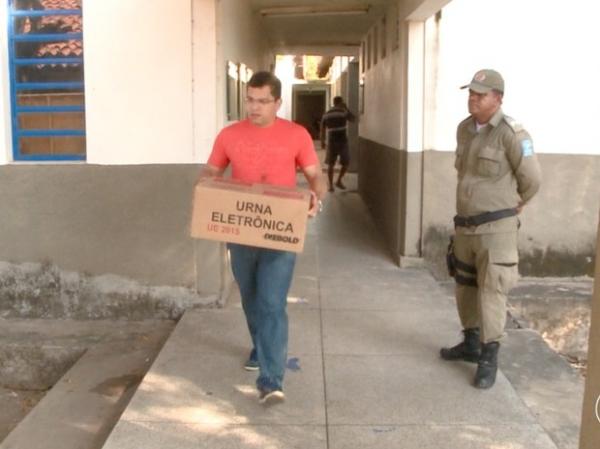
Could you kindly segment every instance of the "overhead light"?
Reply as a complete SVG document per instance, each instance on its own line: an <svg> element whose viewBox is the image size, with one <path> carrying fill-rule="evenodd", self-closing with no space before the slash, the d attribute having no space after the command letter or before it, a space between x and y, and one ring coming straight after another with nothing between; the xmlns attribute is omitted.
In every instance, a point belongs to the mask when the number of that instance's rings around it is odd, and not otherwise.
<svg viewBox="0 0 600 449"><path fill-rule="evenodd" d="M326 16L333 15L337 16L342 15L363 15L369 12L370 5L353 7L319 5L313 6L301 6L277 7L261 9L259 12L263 17L278 17L301 16Z"/></svg>

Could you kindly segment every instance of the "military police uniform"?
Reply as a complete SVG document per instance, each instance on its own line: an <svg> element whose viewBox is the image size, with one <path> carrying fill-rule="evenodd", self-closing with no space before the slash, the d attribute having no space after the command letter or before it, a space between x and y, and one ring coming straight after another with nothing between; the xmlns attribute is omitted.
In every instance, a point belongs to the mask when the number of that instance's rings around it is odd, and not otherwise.
<svg viewBox="0 0 600 449"><path fill-rule="evenodd" d="M521 125L498 109L487 124L478 129L475 119L471 116L460 123L457 130L457 146L455 164L458 176L457 197L453 258L458 313L465 333L465 341L453 348L442 348L442 357L448 360L461 359L479 363L475 380L476 387L490 388L495 380L499 342L503 336L506 318L506 303L509 290L516 285L518 274L517 232L519 224L517 207L529 201L540 188L541 173L530 136ZM465 86L471 89L480 70L470 85Z"/></svg>

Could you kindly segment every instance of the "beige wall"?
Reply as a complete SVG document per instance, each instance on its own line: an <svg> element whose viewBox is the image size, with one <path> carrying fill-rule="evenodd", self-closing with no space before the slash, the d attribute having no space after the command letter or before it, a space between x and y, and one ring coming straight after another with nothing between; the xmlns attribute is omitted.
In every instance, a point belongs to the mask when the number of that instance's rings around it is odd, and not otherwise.
<svg viewBox="0 0 600 449"><path fill-rule="evenodd" d="M566 155L540 154L539 158L544 178L539 193L524 210L520 218L522 225L519 232L520 270L522 274L548 276L592 275L597 213L600 207L600 156L590 155ZM444 253L448 238L452 231L452 218L455 212L456 172L454 168L454 153L427 150L424 154L423 212L422 245L423 254L436 270L437 275L444 275Z"/></svg>
<svg viewBox="0 0 600 449"><path fill-rule="evenodd" d="M198 166L191 164L147 165L124 166L20 164L0 167L0 209L11 213L0 214L0 298L0 309L16 316L97 318L175 316L189 305L212 303L222 297L228 285L223 246L216 242L194 240L189 237L189 227L193 186L197 176Z"/></svg>
<svg viewBox="0 0 600 449"><path fill-rule="evenodd" d="M590 329L589 344L588 365L586 379L586 386L582 416L582 422L580 440L580 449L596 449L600 440L600 286L599 282L600 278L600 228L599 226L596 249L596 263L594 293L592 303L592 313Z"/></svg>
<svg viewBox="0 0 600 449"><path fill-rule="evenodd" d="M383 236L394 259L399 262L399 255L403 253L404 229L400 223L406 209L406 189L405 176L408 156L407 152L385 146L360 137L359 141L359 191Z"/></svg>
<svg viewBox="0 0 600 449"><path fill-rule="evenodd" d="M153 285L172 285L193 287L197 285L197 270L203 268L195 259L194 241L188 235L193 186L199 167L189 164L120 166L116 167L90 165L22 165L0 167L0 209L12 212L0 216L1 260L17 263L32 262L45 262L55 264L61 269L94 275L115 274Z"/></svg>

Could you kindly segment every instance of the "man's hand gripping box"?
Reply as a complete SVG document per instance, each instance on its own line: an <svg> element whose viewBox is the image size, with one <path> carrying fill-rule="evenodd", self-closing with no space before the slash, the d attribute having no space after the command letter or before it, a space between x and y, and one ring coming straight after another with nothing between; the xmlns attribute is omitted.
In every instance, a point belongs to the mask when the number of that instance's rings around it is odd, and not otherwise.
<svg viewBox="0 0 600 449"><path fill-rule="evenodd" d="M222 178L202 178L195 187L191 228L191 237L243 244L251 246L298 252L303 250L310 199L310 191L259 184L249 184Z"/></svg>

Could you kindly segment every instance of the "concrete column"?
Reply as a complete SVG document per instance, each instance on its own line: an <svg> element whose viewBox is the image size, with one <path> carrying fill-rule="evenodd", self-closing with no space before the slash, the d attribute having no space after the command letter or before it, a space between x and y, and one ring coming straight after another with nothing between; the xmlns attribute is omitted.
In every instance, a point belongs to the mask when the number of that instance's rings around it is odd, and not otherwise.
<svg viewBox="0 0 600 449"><path fill-rule="evenodd" d="M594 289L592 305L588 355L588 367L582 417L582 422L580 438L580 449L597 449L600 441L600 226L599 226L596 250L596 260Z"/></svg>
<svg viewBox="0 0 600 449"><path fill-rule="evenodd" d="M405 195L405 206L404 215L400 221L404 229L403 241L401 243L401 249L400 266L414 265L414 259L421 256L420 246L422 211L422 160L424 129L424 94L425 38L425 23L421 21L409 21L407 25L408 35L407 46L406 105L405 123L407 160L405 178L406 184L403 190Z"/></svg>

